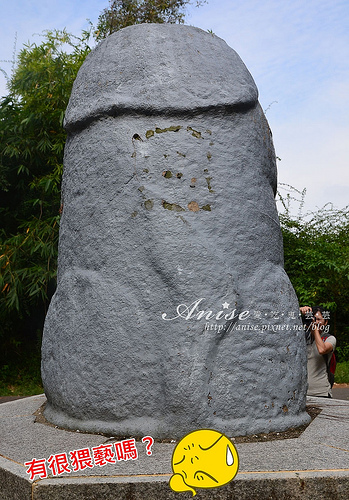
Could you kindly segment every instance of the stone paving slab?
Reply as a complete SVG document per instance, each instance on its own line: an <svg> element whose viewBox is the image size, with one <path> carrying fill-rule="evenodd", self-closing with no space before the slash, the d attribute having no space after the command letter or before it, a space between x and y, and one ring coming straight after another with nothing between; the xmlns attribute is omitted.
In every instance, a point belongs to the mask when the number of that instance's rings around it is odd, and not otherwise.
<svg viewBox="0 0 349 500"><path fill-rule="evenodd" d="M1 404L0 409L0 500L61 500L170 499L191 498L191 493L174 493L167 484L171 475L171 458L175 443L153 443L151 457L147 456L145 444L137 440L138 459L121 462L54 477L30 481L23 463L33 459L48 458L53 454L97 446L101 444L115 442L115 438L98 435L67 431L36 422L34 414L45 401L45 396L41 395ZM349 483L349 401L319 398L308 398L307 404L321 407L322 411L298 438L272 441L236 444L240 460L239 472L232 482L221 488L206 490L197 490L197 499L271 499L348 499Z"/></svg>
<svg viewBox="0 0 349 500"><path fill-rule="evenodd" d="M334 384L332 391L333 398L338 399L345 400L349 401L349 384Z"/></svg>

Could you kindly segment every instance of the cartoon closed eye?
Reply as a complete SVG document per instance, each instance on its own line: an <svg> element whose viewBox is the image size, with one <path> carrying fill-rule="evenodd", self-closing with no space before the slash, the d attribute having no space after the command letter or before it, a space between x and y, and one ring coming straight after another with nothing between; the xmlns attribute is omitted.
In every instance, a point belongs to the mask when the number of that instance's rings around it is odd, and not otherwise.
<svg viewBox="0 0 349 500"><path fill-rule="evenodd" d="M169 485L175 492L191 491L194 497L196 494L195 488L215 488L220 487L230 482L235 476L238 470L239 464L238 454L232 442L223 434L214 430L205 429L194 431L183 437L174 450L172 457L172 467L174 474L171 478Z"/></svg>

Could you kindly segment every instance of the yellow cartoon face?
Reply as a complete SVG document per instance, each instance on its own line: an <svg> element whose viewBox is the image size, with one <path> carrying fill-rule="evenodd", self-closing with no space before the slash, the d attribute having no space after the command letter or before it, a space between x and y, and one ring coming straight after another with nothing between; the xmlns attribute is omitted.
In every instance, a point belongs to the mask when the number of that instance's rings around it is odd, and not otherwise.
<svg viewBox="0 0 349 500"><path fill-rule="evenodd" d="M174 450L172 457L172 467L174 474L170 480L170 487L175 491L192 491L193 495L196 495L195 488L216 488L228 483L234 478L238 470L239 464L238 454L234 446L226 436L218 431L205 429L195 431L187 435L179 442Z"/></svg>

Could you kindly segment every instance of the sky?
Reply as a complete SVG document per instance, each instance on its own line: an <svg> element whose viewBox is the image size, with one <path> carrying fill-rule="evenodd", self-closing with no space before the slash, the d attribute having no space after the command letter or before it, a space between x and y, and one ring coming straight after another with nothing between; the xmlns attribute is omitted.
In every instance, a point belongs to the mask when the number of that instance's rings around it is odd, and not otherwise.
<svg viewBox="0 0 349 500"><path fill-rule="evenodd" d="M238 53L251 73L259 90L259 99L268 119L273 135L278 164L279 190L285 198L289 185L301 192L306 187L305 203L302 212L315 211L330 202L339 209L349 204L349 1L330 0L248 0L210 0L199 8L192 6L187 9L186 23L207 30L211 30ZM78 36L82 29L88 29L88 19L95 23L102 10L108 6L108 0L51 0L47 3L37 0L0 0L1 11L0 26L0 67L10 75L13 63L5 63L29 41L40 43L40 33L47 29L66 29ZM0 72L0 95L6 95L6 78ZM298 213L299 202L291 201L291 212Z"/></svg>

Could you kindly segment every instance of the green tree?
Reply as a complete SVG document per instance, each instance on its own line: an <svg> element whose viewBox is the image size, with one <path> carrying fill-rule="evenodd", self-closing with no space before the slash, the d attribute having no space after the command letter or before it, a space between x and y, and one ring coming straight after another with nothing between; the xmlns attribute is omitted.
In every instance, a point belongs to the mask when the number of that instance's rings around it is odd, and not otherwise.
<svg viewBox="0 0 349 500"><path fill-rule="evenodd" d="M2 194L0 207L1 249L0 265L2 270L0 282L2 310L14 308L21 310L20 299L25 297L28 304L47 298L47 290L49 282L54 277L60 202L60 184L63 165L63 152L66 135L62 125L64 111L68 102L72 85L78 70L90 49L87 43L87 33L83 39L75 39L64 31L46 32L44 41L39 45L26 46L19 54L17 67L9 83L9 95L0 102L0 174ZM66 49L67 45L72 49L69 53Z"/></svg>
<svg viewBox="0 0 349 500"><path fill-rule="evenodd" d="M291 215L290 206L287 199L280 197L284 210L279 214L284 240L284 256L285 268L295 289L300 305L320 305L329 310L332 333L338 338L340 349L345 349L349 342L349 207L338 209L329 204L317 211L305 216L301 213L297 216ZM304 200L305 191L301 195L301 206Z"/></svg>
<svg viewBox="0 0 349 500"><path fill-rule="evenodd" d="M88 45L88 32L79 39L62 31L48 31L44 36L42 43L25 46L19 53L17 64L9 81L9 94L0 101L0 285L0 335L3 360L11 354L21 353L21 344L33 343L41 332L46 309L55 284L58 233L60 214L60 187L64 146L66 135L62 125L64 113L77 72L90 49Z"/></svg>
<svg viewBox="0 0 349 500"><path fill-rule="evenodd" d="M186 12L186 7L193 2L190 0L110 0L109 8L105 8L99 17L97 25L96 36L97 40L104 38L114 32L131 25L143 23L184 23ZM199 6L206 2L204 0L198 0L194 3Z"/></svg>

